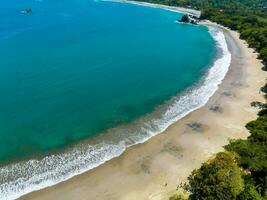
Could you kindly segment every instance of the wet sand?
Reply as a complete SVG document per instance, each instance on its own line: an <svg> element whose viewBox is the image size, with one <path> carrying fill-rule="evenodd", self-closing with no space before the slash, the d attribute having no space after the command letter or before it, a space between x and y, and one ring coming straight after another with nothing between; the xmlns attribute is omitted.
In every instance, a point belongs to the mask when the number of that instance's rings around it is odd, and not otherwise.
<svg viewBox="0 0 267 200"><path fill-rule="evenodd" d="M104 1L109 1L121 3L126 3L135 4L137 5L150 7L163 9L168 10L174 11L175 12L184 13L192 15L199 17L201 16L201 11L200 11L193 9L181 7L171 6L160 4L144 2L140 1L128 0L101 0Z"/></svg>
<svg viewBox="0 0 267 200"><path fill-rule="evenodd" d="M260 101L265 102L263 96L260 92L260 87L264 85L267 77L267 73L261 70L262 66L253 50L248 48L245 42L239 39L238 33L224 29L228 47L232 55L232 59L230 68L223 82L215 94L211 97L206 105L188 115L172 125L165 131L161 134L154 137L145 143L136 145L126 150L121 156L117 157L94 169L51 187L25 195L21 199L38 199L49 200L47 199L68 200L79 199L86 200L153 200L166 199L175 192L177 187L180 183L184 182L193 169L200 167L201 164L216 153L222 150L224 145L228 143L229 139L236 138L246 138L249 134L244 125L248 122L256 118L257 108L249 106L252 101Z"/></svg>

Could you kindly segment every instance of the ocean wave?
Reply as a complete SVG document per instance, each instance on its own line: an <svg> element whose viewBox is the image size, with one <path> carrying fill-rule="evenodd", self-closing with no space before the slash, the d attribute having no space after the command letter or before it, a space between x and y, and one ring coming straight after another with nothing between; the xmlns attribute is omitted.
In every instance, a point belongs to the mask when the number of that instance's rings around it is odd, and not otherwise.
<svg viewBox="0 0 267 200"><path fill-rule="evenodd" d="M0 199L15 199L30 192L54 185L98 166L111 159L120 155L129 147L136 144L145 142L150 138L164 131L172 124L188 114L204 105L215 92L223 80L227 72L231 62L231 55L227 47L227 44L223 33L215 28L209 27L209 30L221 52L219 58L215 60L213 64L209 69L199 84L186 91L178 96L173 98L163 110L155 116L152 114L138 120L131 125L112 129L89 142L84 142L71 148L64 152L59 154L47 156L41 159L34 159L13 164L8 165L0 168Z"/></svg>

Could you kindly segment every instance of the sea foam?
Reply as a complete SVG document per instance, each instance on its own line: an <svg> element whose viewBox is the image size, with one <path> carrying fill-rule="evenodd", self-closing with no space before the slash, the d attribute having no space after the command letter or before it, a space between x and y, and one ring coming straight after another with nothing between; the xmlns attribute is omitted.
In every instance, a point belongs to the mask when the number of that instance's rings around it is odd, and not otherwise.
<svg viewBox="0 0 267 200"><path fill-rule="evenodd" d="M215 41L218 48L221 52L219 57L212 65L207 72L203 79L198 85L191 88L171 100L165 110L161 114L156 117L150 117L138 121L133 129L125 127L123 128L109 130L117 133L113 135L112 140L99 140L93 144L84 142L83 144L71 148L65 152L54 155L47 156L41 159L34 159L13 164L0 168L0 199L8 200L17 198L30 192L54 185L98 166L111 159L120 155L129 147L136 144L145 142L150 138L164 131L169 126L189 113L203 106L218 88L225 76L231 63L231 55L228 50L226 41L223 33L215 28L210 27L209 30ZM101 137L106 137L104 133Z"/></svg>

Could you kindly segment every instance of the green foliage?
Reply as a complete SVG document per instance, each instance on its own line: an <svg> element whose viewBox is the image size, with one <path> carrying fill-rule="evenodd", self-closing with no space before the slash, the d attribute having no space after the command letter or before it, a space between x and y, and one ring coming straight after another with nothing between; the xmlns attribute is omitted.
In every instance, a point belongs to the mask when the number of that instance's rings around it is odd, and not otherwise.
<svg viewBox="0 0 267 200"><path fill-rule="evenodd" d="M190 198L192 200L203 200L201 199L210 200L215 199L222 200L267 200L267 109L264 109L259 112L259 117L255 120L248 123L245 127L249 130L251 134L246 140L232 140L225 148L228 152L219 153L214 160L208 163L204 163L200 169L193 171L189 178L189 184L188 188L191 193ZM245 171L241 174L239 167L240 167ZM233 155L237 154L237 160Z"/></svg>
<svg viewBox="0 0 267 200"><path fill-rule="evenodd" d="M265 109L261 110L258 114L260 116L262 116L267 115L267 109Z"/></svg>
<svg viewBox="0 0 267 200"><path fill-rule="evenodd" d="M254 184L246 184L244 189L238 197L237 200L264 200L258 192Z"/></svg>
<svg viewBox="0 0 267 200"><path fill-rule="evenodd" d="M171 200L186 200L186 199L183 195L177 194L176 194L172 196L168 199Z"/></svg>
<svg viewBox="0 0 267 200"><path fill-rule="evenodd" d="M249 130L251 134L246 140L233 140L224 148L228 151L217 154L216 158L207 163L203 164L200 169L194 170L188 179L189 181L188 189L191 194L189 199L194 200L262 200L267 200L267 109L264 109L259 112L259 117L255 120L248 123L245 127ZM240 168L242 169L243 173L241 173Z"/></svg>
<svg viewBox="0 0 267 200"><path fill-rule="evenodd" d="M247 142L243 140L237 140L229 145L226 149L228 150L237 152L240 156L239 163L241 166L247 170L252 171L260 170L264 168L266 166L267 160L263 160L266 156L266 150L261 148L261 146L253 142ZM256 139L259 140L261 136L260 137Z"/></svg>
<svg viewBox="0 0 267 200"><path fill-rule="evenodd" d="M187 14L185 15L183 15L180 21L183 22L188 23L189 22L189 18Z"/></svg>
<svg viewBox="0 0 267 200"><path fill-rule="evenodd" d="M207 163L203 164L200 169L194 170L192 174L188 177L189 183L189 190L191 193L189 199L194 200L230 200L235 199L241 193L244 188L244 184L241 171L236 162L235 157L232 153L228 152L224 152L217 154L216 158Z"/></svg>
<svg viewBox="0 0 267 200"><path fill-rule="evenodd" d="M247 124L246 127L250 131L251 135L249 136L247 140L237 140L233 141L225 147L229 151L235 152L239 155L238 164L246 170L250 172L245 178L250 181L250 185L249 190L252 191L251 183L254 185L253 190L255 189L262 197L267 196L267 137L267 109L265 109L261 111L260 110L258 119Z"/></svg>
<svg viewBox="0 0 267 200"><path fill-rule="evenodd" d="M267 65L267 0L144 0L148 2L157 3L174 6L180 6L198 9L202 11L202 19L208 19L228 27L234 30L239 30L241 38L246 40L250 47L255 48L259 53L259 58L262 59L264 64Z"/></svg>
<svg viewBox="0 0 267 200"><path fill-rule="evenodd" d="M194 200L229 200L233 199L238 200L267 200L267 109L264 109L259 112L259 116L257 120L251 122L246 125L251 134L247 140L235 140L225 147L228 152L224 152L217 155L215 159L203 164L200 169L194 170L188 179L190 183L186 186L191 193L189 199ZM164 4L174 6L179 6L202 10L201 18L210 20L216 22L239 32L241 39L245 39L249 46L253 48L259 53L258 56L262 61L265 66L264 69L267 70L267 0L145 0L149 2ZM267 92L267 83L260 91ZM232 154L237 155L237 162ZM240 167L244 172L241 176ZM264 96L267 98L267 94Z"/></svg>
<svg viewBox="0 0 267 200"><path fill-rule="evenodd" d="M246 125L247 129L249 130L251 134L248 138L247 140L239 140L233 141L228 145L226 147L227 150L232 151L238 153L240 157L239 162L242 167L251 171L267 170L267 119L266 110L264 110L259 113L262 116L259 116L257 120L251 122Z"/></svg>
<svg viewBox="0 0 267 200"><path fill-rule="evenodd" d="M251 121L245 127L250 131L251 135L245 140L237 139L239 140L232 140L225 148L227 152L220 153L211 161L203 164L200 169L194 170L187 180L189 180L188 191L192 193L189 198L191 200L267 200L267 109L264 109L259 112L257 120ZM241 168L243 172L242 174L240 168Z"/></svg>

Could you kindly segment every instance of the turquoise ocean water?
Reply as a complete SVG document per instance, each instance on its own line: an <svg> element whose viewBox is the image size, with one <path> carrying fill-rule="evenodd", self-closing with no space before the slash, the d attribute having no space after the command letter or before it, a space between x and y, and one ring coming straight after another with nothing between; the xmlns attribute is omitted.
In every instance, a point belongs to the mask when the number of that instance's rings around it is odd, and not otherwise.
<svg viewBox="0 0 267 200"><path fill-rule="evenodd" d="M129 4L87 0L12 0L1 2L0 21L0 86L1 90L0 107L0 162L2 166L0 173L3 178L0 182L0 190L4 198L12 198L47 185L52 181L56 183L94 167L119 154L128 146L141 142L163 130L177 119L202 104L202 97L189 93L205 82L204 78L218 56L216 41L207 27L177 24L175 20L179 19L182 14L160 9ZM74 148L69 148L64 154L57 153L55 157L48 156L56 149L61 151L71 144L76 144ZM20 13L21 9L31 7L33 11L30 15ZM84 160L77 161L77 155L82 155ZM12 169L5 167L11 161ZM173 109L172 115L166 113ZM79 170L73 163L79 164ZM76 143L82 139L84 143ZM187 99L193 104L188 105Z"/></svg>

